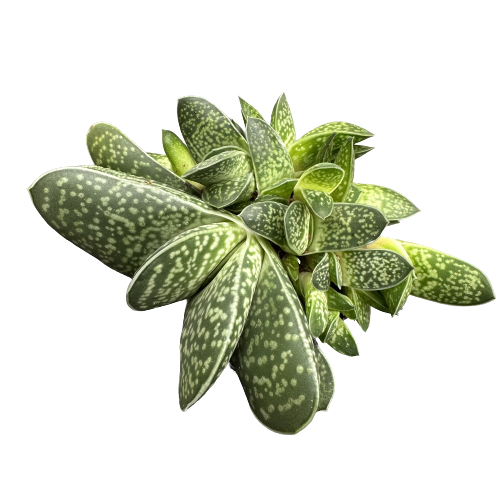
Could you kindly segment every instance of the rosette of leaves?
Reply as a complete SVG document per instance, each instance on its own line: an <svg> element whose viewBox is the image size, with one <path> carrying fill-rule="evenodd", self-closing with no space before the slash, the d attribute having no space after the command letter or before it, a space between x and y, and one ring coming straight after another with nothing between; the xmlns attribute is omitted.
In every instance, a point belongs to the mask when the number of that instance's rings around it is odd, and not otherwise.
<svg viewBox="0 0 500 500"><path fill-rule="evenodd" d="M316 339L344 355L357 356L358 348L346 320L355 320L366 332L372 308L396 316L410 295L446 304L479 305L495 298L486 276L474 266L432 248L380 236L385 227L415 214L419 210L404 196L386 187L354 183L355 160L373 149L359 143L373 135L361 127L343 122L332 122L313 129L297 140L290 108L283 93L275 104L269 124L254 107L241 99L244 129L207 100L196 97L181 98L177 106L182 141L173 131L162 131L164 154L147 153L114 126L98 122L88 131L87 142L93 165L59 168L42 175L29 189L34 205L46 222L61 235L113 269L131 278L126 300L133 310L143 311L187 299L180 346L179 406L185 411L204 395L229 363L237 373L253 413L268 429L285 434L295 434L309 424L318 410L327 410L334 391L333 373Z"/></svg>

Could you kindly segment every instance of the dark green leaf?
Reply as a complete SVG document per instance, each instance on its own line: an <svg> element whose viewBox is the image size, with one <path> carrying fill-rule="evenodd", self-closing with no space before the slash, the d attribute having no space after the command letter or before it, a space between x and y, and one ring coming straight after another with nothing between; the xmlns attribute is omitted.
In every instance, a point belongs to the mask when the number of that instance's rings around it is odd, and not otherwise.
<svg viewBox="0 0 500 500"><path fill-rule="evenodd" d="M327 411L334 394L334 379L332 371L328 361L318 346L315 346L316 359L317 363L320 386L320 391L318 407L317 411Z"/></svg>
<svg viewBox="0 0 500 500"><path fill-rule="evenodd" d="M325 219L331 215L333 210L334 204L332 197L328 194L324 192L315 190L305 189L300 194L300 195L318 218Z"/></svg>
<svg viewBox="0 0 500 500"><path fill-rule="evenodd" d="M300 201L295 201L289 205L285 213L284 220L284 227L286 240L287 244L292 251L298 255L302 255L305 251L309 242L309 235L310 213L305 204Z"/></svg>
<svg viewBox="0 0 500 500"><path fill-rule="evenodd" d="M370 321L371 309L368 303L364 301L361 295L360 296L354 288L346 287L345 289L348 296L353 304L357 322L361 326L362 330L366 332L369 326Z"/></svg>
<svg viewBox="0 0 500 500"><path fill-rule="evenodd" d="M253 232L271 241L277 245L282 247L286 245L285 231L284 224L284 217L288 207L276 202L271 201L267 202L256 202L246 208L240 213L240 217L248 228Z"/></svg>
<svg viewBox="0 0 500 500"><path fill-rule="evenodd" d="M326 252L315 267L312 273L312 283L315 288L319 290L324 292L328 291L330 287L329 266L329 258Z"/></svg>
<svg viewBox="0 0 500 500"><path fill-rule="evenodd" d="M346 311L353 310L354 306L349 297L343 294L338 292L330 287L327 292L327 306L330 311Z"/></svg>
<svg viewBox="0 0 500 500"><path fill-rule="evenodd" d="M239 99L241 107L242 116L245 124L246 126L248 117L258 118L262 120L264 120L264 119L260 113L252 106L240 97L239 98Z"/></svg>
<svg viewBox="0 0 500 500"><path fill-rule="evenodd" d="M299 269L300 261L298 257L291 254L287 254L283 257L282 262L284 267L292 281L297 281L299 276Z"/></svg>
<svg viewBox="0 0 500 500"><path fill-rule="evenodd" d="M250 200L251 196L255 189L255 182L253 174L251 173L238 180L229 180L210 185L205 187L202 193L202 199L210 205L217 208L221 208L241 202Z"/></svg>
<svg viewBox="0 0 500 500"><path fill-rule="evenodd" d="M385 313L389 313L389 309L386 301L384 297L380 291L374 290L363 290L357 289L357 294L368 304L372 307L380 311Z"/></svg>
<svg viewBox="0 0 500 500"><path fill-rule="evenodd" d="M331 323L328 330L325 340L325 342L338 352L348 356L358 356L359 354L356 343L351 333L343 320L339 319L336 321Z"/></svg>
<svg viewBox="0 0 500 500"><path fill-rule="evenodd" d="M342 272L339 259L334 252L329 252L329 264L330 280L340 289L342 286Z"/></svg>

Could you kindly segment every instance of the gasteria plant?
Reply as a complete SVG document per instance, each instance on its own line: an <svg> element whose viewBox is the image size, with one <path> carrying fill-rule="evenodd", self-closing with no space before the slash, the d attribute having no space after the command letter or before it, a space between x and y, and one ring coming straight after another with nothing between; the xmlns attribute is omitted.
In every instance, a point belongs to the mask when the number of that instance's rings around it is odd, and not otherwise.
<svg viewBox="0 0 500 500"><path fill-rule="evenodd" d="M126 297L131 309L144 311L188 298L181 337L179 397L181 409L186 410L204 395L229 362L238 375L254 415L270 430L287 434L297 433L307 425L318 411L327 409L334 392L333 373L315 338L350 357L359 353L345 319L356 320L365 332L369 325L371 307L394 316L401 310L410 295L446 304L479 305L495 298L486 276L473 266L432 248L380 236L385 227L419 212L415 205L402 195L386 187L353 183L355 160L374 148L358 144L373 135L363 128L342 121L319 126L297 140L288 101L282 93L274 107L269 125L254 107L240 98L245 130L205 99L187 96L178 101L178 120L185 143L172 131L163 130L164 155L145 152L120 131L107 123L97 123L88 131L87 144L94 165L62 168L45 173L28 189L37 210L55 231L115 270L132 278Z"/></svg>

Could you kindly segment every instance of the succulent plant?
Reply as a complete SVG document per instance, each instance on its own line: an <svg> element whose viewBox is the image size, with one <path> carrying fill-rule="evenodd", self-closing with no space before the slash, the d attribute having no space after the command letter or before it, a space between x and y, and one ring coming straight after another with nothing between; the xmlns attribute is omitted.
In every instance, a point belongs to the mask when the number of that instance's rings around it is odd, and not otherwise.
<svg viewBox="0 0 500 500"><path fill-rule="evenodd" d="M409 295L445 304L478 305L494 299L492 288L484 274L472 265L428 247L380 236L386 227L419 212L415 205L402 195L386 187L353 183L355 160L374 148L358 144L373 135L363 128L342 121L318 126L296 141L294 122L284 93L275 104L268 124L256 109L240 98L245 130L205 99L189 96L178 101L178 119L184 142L172 131L163 131L164 154L146 153L119 130L107 123L95 123L88 132L87 145L94 165L55 169L39 177L29 189L37 211L58 233L111 268L132 278L126 295L130 308L143 311L187 299L180 345L179 399L182 410L186 410L203 396L228 364L237 372L253 413L269 430L294 435L310 423L317 411L327 409L334 392L333 373L316 339L347 356L358 356L358 348L345 320L355 320L366 332L372 308L395 316L402 309Z"/></svg>

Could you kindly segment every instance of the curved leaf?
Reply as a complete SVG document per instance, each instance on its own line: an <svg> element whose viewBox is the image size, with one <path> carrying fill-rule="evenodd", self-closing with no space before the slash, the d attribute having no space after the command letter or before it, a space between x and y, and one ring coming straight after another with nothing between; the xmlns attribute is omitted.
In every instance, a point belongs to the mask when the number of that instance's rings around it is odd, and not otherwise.
<svg viewBox="0 0 500 500"><path fill-rule="evenodd" d="M357 159L376 148L362 145L356 145L358 144L354 145L354 150L355 158Z"/></svg>
<svg viewBox="0 0 500 500"><path fill-rule="evenodd" d="M298 255L302 255L305 251L309 242L309 236L310 213L305 204L299 201L295 201L287 207L284 217L284 227L286 240L287 244L292 251Z"/></svg>
<svg viewBox="0 0 500 500"><path fill-rule="evenodd" d="M164 150L172 165L174 172L180 176L181 176L195 166L195 162L186 146L178 136L174 132L167 130L162 130L162 141Z"/></svg>
<svg viewBox="0 0 500 500"><path fill-rule="evenodd" d="M332 193L332 197L335 202L340 202L345 201L350 190L354 176L354 161L353 138L349 136L342 145L335 159L337 165L343 170L344 174L342 180L336 189Z"/></svg>
<svg viewBox="0 0 500 500"><path fill-rule="evenodd" d="M342 286L342 271L339 259L334 252L329 252L329 264L330 280L340 289Z"/></svg>
<svg viewBox="0 0 500 500"><path fill-rule="evenodd" d="M248 152L238 147L234 146L221 146L223 147L215 148L213 149L206 154L202 160L203 161L207 160L222 153L228 152L231 151L237 151L245 153L248 155Z"/></svg>
<svg viewBox="0 0 500 500"><path fill-rule="evenodd" d="M303 173L298 182L295 190L301 190L308 189L320 191L327 193L331 193L341 182L344 176L344 172L343 169L336 165L331 163L321 163L312 167Z"/></svg>
<svg viewBox="0 0 500 500"><path fill-rule="evenodd" d="M389 311L392 316L397 315L399 311L403 308L410 294L413 284L413 273L410 273L405 280L403 280L400 284L390 288L381 291L381 293L385 299L388 306Z"/></svg>
<svg viewBox="0 0 500 500"><path fill-rule="evenodd" d="M362 192L360 188L356 184L352 183L350 188L345 199L346 204L347 203L357 203L359 200Z"/></svg>
<svg viewBox="0 0 500 500"><path fill-rule="evenodd" d="M364 301L372 307L380 311L385 313L389 313L389 308L385 299L381 291L373 290L366 290L356 289L357 293ZM399 286L405 282L405 279L400 285L396 285Z"/></svg>
<svg viewBox="0 0 500 500"><path fill-rule="evenodd" d="M337 316L337 319L329 324L329 328L324 341L334 349L341 354L353 357L360 355L355 341L350 331L344 321Z"/></svg>
<svg viewBox="0 0 500 500"><path fill-rule="evenodd" d="M352 310L355 308L349 297L343 294L338 292L330 287L327 292L327 304L329 311L343 311L341 312Z"/></svg>
<svg viewBox="0 0 500 500"><path fill-rule="evenodd" d="M312 273L306 272L299 274L300 286L305 299L306 311L306 315L308 319L310 331L313 337L320 337L327 326L328 316L327 294L326 293L315 288L312 282Z"/></svg>
<svg viewBox="0 0 500 500"><path fill-rule="evenodd" d="M171 162L169 161L168 156L167 156L163 154L152 153L148 152L149 153L145 153L152 158L161 165L168 170L169 170L173 171Z"/></svg>
<svg viewBox="0 0 500 500"><path fill-rule="evenodd" d="M205 187L202 193L202 199L210 205L217 208L221 208L241 202L250 200L251 197L255 189L255 182L253 174L251 173L239 180L230 180L210 185Z"/></svg>
<svg viewBox="0 0 500 500"><path fill-rule="evenodd" d="M292 178L290 179L283 179L263 190L259 193L259 198L268 195L273 195L281 197L287 201L290 199L292 191L293 191L299 179Z"/></svg>
<svg viewBox="0 0 500 500"><path fill-rule="evenodd" d="M262 236L279 246L286 246L284 219L287 207L282 204L271 201L267 202L256 202L246 208L240 213L240 217L248 228L256 234Z"/></svg>
<svg viewBox="0 0 500 500"><path fill-rule="evenodd" d="M295 142L296 134L292 115L285 94L282 93L273 108L271 119L271 125L281 138L284 144L289 147Z"/></svg>
<svg viewBox="0 0 500 500"><path fill-rule="evenodd" d="M241 110L242 116L245 124L246 126L247 122L248 117L258 118L264 120L264 119L260 113L252 106L240 97L239 98L239 99L241 107Z"/></svg>
<svg viewBox="0 0 500 500"><path fill-rule="evenodd" d="M362 192L358 202L362 204L373 206L383 212L388 220L394 220L403 219L419 212L419 209L409 200L402 195L391 189L385 187L368 184L357 184L357 186Z"/></svg>
<svg viewBox="0 0 500 500"><path fill-rule="evenodd" d="M357 323L361 326L362 330L366 332L369 326L371 313L371 309L368 303L364 301L361 295L356 292L358 291L350 287L346 287L346 292L348 296L351 300L354 306L354 309Z"/></svg>
<svg viewBox="0 0 500 500"><path fill-rule="evenodd" d="M328 361L318 346L316 344L315 349L320 386L318 407L317 411L327 411L334 394L334 379L332 371Z"/></svg>
<svg viewBox="0 0 500 500"><path fill-rule="evenodd" d="M286 254L282 260L283 265L288 275L292 281L297 281L299 276L299 271L300 261L298 257L292 254Z"/></svg>
<svg viewBox="0 0 500 500"><path fill-rule="evenodd" d="M331 215L333 210L334 204L332 197L328 194L324 192L315 190L305 189L300 194L300 195L318 218L325 219Z"/></svg>
<svg viewBox="0 0 500 500"><path fill-rule="evenodd" d="M315 288L319 290L324 292L328 291L330 287L329 266L329 258L326 252L316 265L312 273L312 283Z"/></svg>
<svg viewBox="0 0 500 500"><path fill-rule="evenodd" d="M281 197L276 195L267 194L265 195L259 196L256 201L259 202L275 202L283 205L288 208L288 201Z"/></svg>

